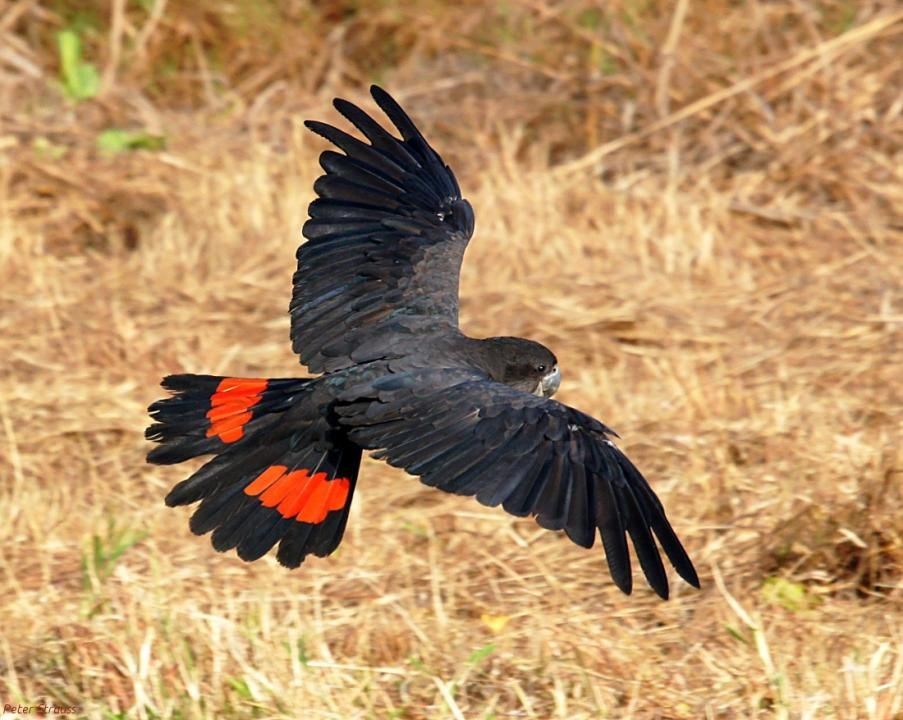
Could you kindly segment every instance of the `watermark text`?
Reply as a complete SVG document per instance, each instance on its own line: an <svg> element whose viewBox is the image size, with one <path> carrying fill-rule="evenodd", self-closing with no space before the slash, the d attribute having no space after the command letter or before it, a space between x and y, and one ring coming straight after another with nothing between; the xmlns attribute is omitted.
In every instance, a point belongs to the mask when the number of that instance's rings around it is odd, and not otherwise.
<svg viewBox="0 0 903 720"><path fill-rule="evenodd" d="M3 708L3 714L44 716L63 715L69 715L80 713L82 708L80 706L47 704L43 703L32 705L8 704L4 703Z"/></svg>

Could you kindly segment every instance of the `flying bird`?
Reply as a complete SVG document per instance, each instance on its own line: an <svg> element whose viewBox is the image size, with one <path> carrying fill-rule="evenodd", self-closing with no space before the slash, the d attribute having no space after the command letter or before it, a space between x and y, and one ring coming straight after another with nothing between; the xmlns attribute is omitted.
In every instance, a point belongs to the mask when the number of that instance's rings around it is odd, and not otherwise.
<svg viewBox="0 0 903 720"><path fill-rule="evenodd" d="M459 276L463 255L474 230L474 214L453 173L389 93L374 85L370 94L397 131L399 138L349 100L335 99L334 106L368 141L322 122L308 121L305 126L337 147L321 153L321 168L299 250L290 306L292 347L315 378L260 379L187 374L168 375L161 383L172 395L152 404L146 438L161 443L147 454L150 463L171 464L206 454L214 457L165 496L169 507L200 502L189 523L194 534L211 533L217 551L235 549L242 560L258 560L278 543L277 560L286 567L298 567L310 553L322 557L334 551L342 540L364 450L446 492L473 496L485 506L500 506L514 516L533 516L541 527L562 531L576 544L590 549L598 531L613 582L628 595L633 586L628 536L650 587L665 599L670 587L658 545L680 577L698 589L698 576L651 486L613 440L616 434L600 421L552 399L562 378L555 354L538 342L514 337L470 338L459 330Z"/></svg>

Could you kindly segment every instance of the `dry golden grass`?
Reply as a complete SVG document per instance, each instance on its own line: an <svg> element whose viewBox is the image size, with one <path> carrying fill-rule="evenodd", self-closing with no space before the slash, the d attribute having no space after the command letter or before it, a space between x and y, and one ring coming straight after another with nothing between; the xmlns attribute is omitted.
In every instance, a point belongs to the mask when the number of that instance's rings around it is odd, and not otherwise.
<svg viewBox="0 0 903 720"><path fill-rule="evenodd" d="M69 22L61 10L18 1L0 12L0 306L0 581L0 703L78 705L87 718L831 718L903 718L903 362L903 108L899 52L903 15L890 3L611 3L521 1L506 5L380 4L366 12L337 2L316 10L284 6L309 24L285 27L262 15L270 59L229 35L214 68L204 51L228 22L179 2L143 15L129 3L89 3L104 21L85 37L105 83L99 98L74 105L56 91L52 33ZM560 398L606 420L654 485L701 573L701 592L678 583L669 603L640 586L629 599L612 587L601 554L465 498L446 496L378 463L366 462L345 539L336 554L288 573L270 558L248 565L189 534L186 511L165 509L161 497L188 469L145 466L145 406L160 395L159 376L180 371L266 375L300 374L286 336L293 257L322 146L300 126L305 117L336 119L327 99L339 93L368 104L363 87L374 74L402 99L455 169L478 217L462 280L462 323L471 335L523 334L552 346L565 372ZM104 156L94 150L95 135L113 124L165 133L167 150ZM172 56L172 82L152 70Z"/></svg>

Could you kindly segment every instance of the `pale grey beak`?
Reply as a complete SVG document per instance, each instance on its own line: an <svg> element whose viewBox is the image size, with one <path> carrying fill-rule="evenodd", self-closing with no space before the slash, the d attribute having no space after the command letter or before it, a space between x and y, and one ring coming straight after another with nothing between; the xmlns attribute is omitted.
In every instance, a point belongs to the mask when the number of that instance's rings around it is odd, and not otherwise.
<svg viewBox="0 0 903 720"><path fill-rule="evenodd" d="M547 397L553 396L560 386L561 380L561 375L559 367L556 364L551 371L541 378L540 388L542 396Z"/></svg>

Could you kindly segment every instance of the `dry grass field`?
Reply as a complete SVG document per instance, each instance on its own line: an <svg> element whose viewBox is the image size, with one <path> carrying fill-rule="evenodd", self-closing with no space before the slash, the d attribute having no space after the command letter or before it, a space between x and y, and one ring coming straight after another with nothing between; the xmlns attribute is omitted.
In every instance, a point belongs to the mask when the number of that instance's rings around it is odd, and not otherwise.
<svg viewBox="0 0 903 720"><path fill-rule="evenodd" d="M825 718L903 719L903 190L903 13L892 0L688 0L385 2L6 1L0 14L0 703L78 707L70 716L97 719L306 718ZM462 277L462 324L473 335L525 334L554 348L565 375L559 398L605 420L659 493L702 576L700 592L675 580L672 599L663 603L641 582L628 598L612 586L600 547L583 551L565 538L465 498L444 495L383 464L366 460L345 539L336 554L287 572L270 557L248 565L188 532L188 510L164 508L162 497L190 468L148 467L143 432L162 375L179 371L277 377L302 373L288 343L288 305L294 259L323 144L301 126L306 117L339 121L329 101L340 94L373 109L365 88L375 80L396 94L454 169L478 216Z"/></svg>

